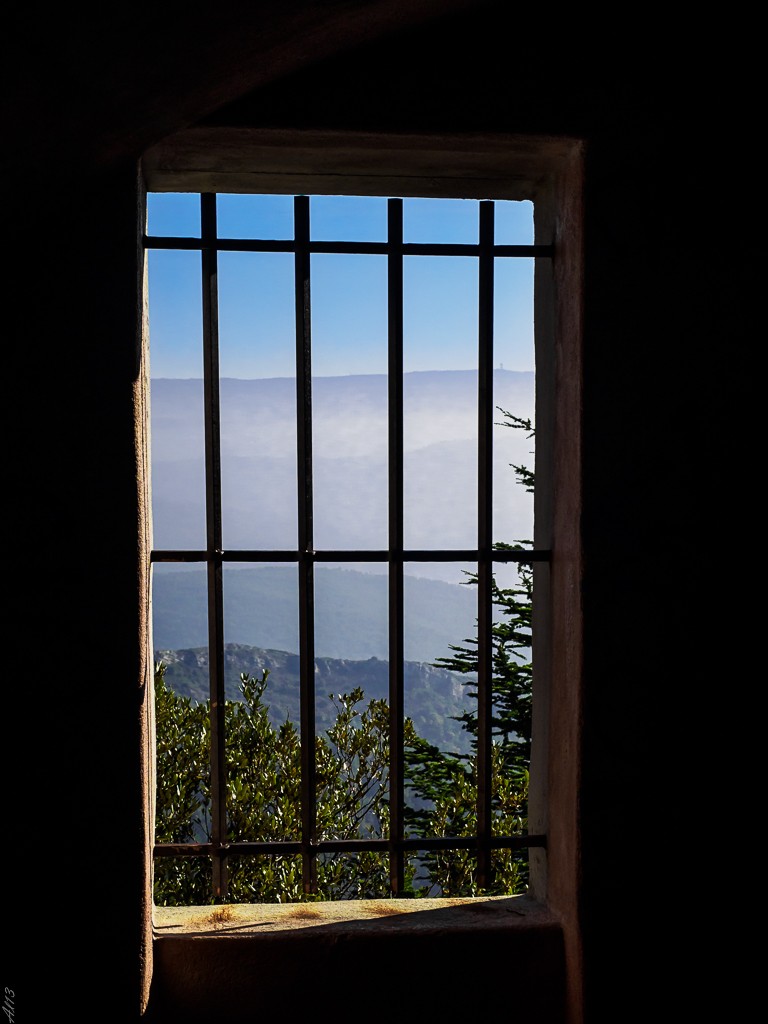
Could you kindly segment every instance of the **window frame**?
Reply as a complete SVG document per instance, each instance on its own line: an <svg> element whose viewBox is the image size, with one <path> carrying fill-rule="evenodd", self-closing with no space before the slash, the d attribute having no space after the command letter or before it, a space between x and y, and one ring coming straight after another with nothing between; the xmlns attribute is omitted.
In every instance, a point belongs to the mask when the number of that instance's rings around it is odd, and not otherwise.
<svg viewBox="0 0 768 1024"><path fill-rule="evenodd" d="M211 836L208 842L155 843L155 857L209 856L212 860L214 901L228 902L227 859L282 853L302 856L304 894L317 893L317 857L330 853L371 851L388 854L391 896L405 892L406 852L472 850L477 858L477 884L481 892L490 886L492 850L525 850L544 845L544 835L500 835L493 828L491 769L493 650L492 576L497 565L549 561L550 551L498 549L492 542L493 446L491 435L496 404L493 381L495 265L498 259L551 259L552 247L527 243L499 244L495 242L495 199L477 202L478 240L474 243L403 243L403 198L387 198L387 240L373 243L311 239L309 195L293 196L294 234L284 241L227 239L217 229L217 194L190 193L200 200L201 232L192 238L147 234L146 251L179 250L200 252L204 321L206 440L206 507L208 511L208 544L205 551L152 548L152 564L201 564L207 568L210 666L211 731ZM223 251L288 252L294 255L295 285L297 427L299 440L299 531L296 550L225 550L221 535L221 459L217 325L217 254ZM378 254L387 258L389 324L389 544L387 550L317 550L313 535L311 317L310 262L314 253ZM478 270L478 342L477 547L465 551L441 547L419 550L405 547L403 534L402 367L402 294L404 261L411 255L473 259ZM223 569L229 563L295 562L298 568L301 682L302 840L227 840L224 813L226 779L223 718L225 641L222 635ZM325 838L317 835L314 748L316 725L314 686L314 566L326 562L387 563L389 584L390 690L389 837ZM403 582L405 564L435 561L471 561L477 566L478 678L477 747L478 829L473 837L414 838L406 836L404 727Z"/></svg>
<svg viewBox="0 0 768 1024"><path fill-rule="evenodd" d="M534 547L553 550L552 564L545 574L534 567L534 745L528 831L548 835L548 850L531 851L530 895L539 900L575 893L578 858L576 781L578 777L578 730L580 698L580 603L576 587L580 574L579 516L580 495L581 165L583 157L581 142L572 139L493 136L405 136L215 128L187 130L153 148L142 159L143 188L148 191L276 192L286 194L410 195L441 198L533 199L536 211L536 244L552 246L556 257L543 273L537 260L535 293L537 364L537 476ZM559 754L553 767L551 754L565 743L570 755L566 772ZM148 753L151 780L153 742ZM144 327L146 355L147 318L145 308Z"/></svg>

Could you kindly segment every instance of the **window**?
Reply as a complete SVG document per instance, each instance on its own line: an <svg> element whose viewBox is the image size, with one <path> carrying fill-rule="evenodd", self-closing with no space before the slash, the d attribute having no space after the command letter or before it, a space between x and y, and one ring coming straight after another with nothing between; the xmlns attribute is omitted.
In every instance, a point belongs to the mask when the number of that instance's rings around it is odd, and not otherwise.
<svg viewBox="0 0 768 1024"><path fill-rule="evenodd" d="M501 478L494 461L494 434L512 425L494 380L504 373L498 343L499 300L508 294L507 267L526 267L530 287L533 262L550 263L552 248L527 238L504 239L502 212L531 202L370 197L173 191L149 196L150 304L153 378L159 339L183 322L175 308L158 331L163 312L152 283L154 256L169 259L167 270L199 312L194 338L200 376L184 381L195 405L183 398L175 413L195 409L205 457L188 450L186 464L205 500L195 521L193 502L172 508L172 496L185 494L180 468L158 477L163 445L173 432L187 443L194 437L182 422L159 424L164 405L156 379L152 384L154 495L168 504L162 517L155 513L154 608L181 605L162 592L164 578L204 596L206 644L189 643L187 651L207 646L211 716L200 732L210 752L205 835L155 845L156 864L184 872L194 863L210 896L200 902L243 900L243 879L258 861L270 874L291 880L287 898L339 898L340 890L322 885L324 863L366 861L368 877L377 877L378 892L352 890L351 895L404 895L425 866L446 850L471 856L473 892L489 891L496 851L543 848L544 831L509 832L498 829L493 782L493 729L494 579L520 565L546 567L551 552L545 545L497 546L534 535L511 525L505 537L497 535L496 484ZM228 613L246 569L257 568L273 573L272 603L286 599L278 584L290 569L295 581L297 681L293 707L298 707L300 784L290 825L259 839L227 820L228 751ZM413 745L405 724L415 706L406 673L410 623L421 599L408 585L413 570L453 574L454 590L464 572L478 625L476 669L476 821L472 833L413 834L414 804L409 802L407 751ZM385 587L384 613L387 669L386 718L378 734L386 768L379 779L378 835L363 821L355 834L317 826L324 808L318 755L324 688L316 686L319 621L333 590L323 591L324 572L367 574ZM415 493L429 478L408 457L408 440L418 398L408 391L409 374L418 374L411 345L417 313L412 296L430 287L427 269L440 265L464 268L443 297L435 285L432 310L461 296L465 307L452 316L471 314L475 364L463 376L474 377L473 525L458 543L450 530L441 535L435 512L466 491L466 480L450 478L441 490L422 489L436 529L430 537L413 515ZM247 514L236 524L234 495L245 485L231 440L244 428L265 435L264 422L243 422L243 409L229 404L236 333L227 302L238 276L249 262L248 280L263 323L266 295L282 299L270 329L289 341L270 347L290 354L292 365L269 364L292 409L293 493L282 516L272 517L270 538L258 533L266 518ZM323 317L330 318L333 293L346 293L347 318L354 316L350 295L370 291L367 318L379 321L379 374L355 373L360 347L349 350L348 378L371 376L385 380L385 394L355 396L386 436L385 499L375 515L342 522L333 515L341 488L355 499L382 460L364 451L358 477L323 476L323 445L332 453L343 441L326 421L338 398L323 394L323 359L331 366L331 345L324 348ZM474 234L449 241L410 234L409 218L449 203L472 213ZM351 222L379 226L365 237L323 228L339 202L368 205ZM178 206L173 230L154 229L152 220ZM289 486L285 472L261 489L270 496ZM444 344L442 369L451 368L451 355ZM267 705L276 669L271 668L265 693ZM251 214L260 217L261 230L246 224ZM355 530L363 519L371 529L366 536ZM195 222L186 229L178 226L190 214ZM287 230L271 219L282 213ZM286 431L272 431L284 446ZM469 633L452 637L463 645Z"/></svg>

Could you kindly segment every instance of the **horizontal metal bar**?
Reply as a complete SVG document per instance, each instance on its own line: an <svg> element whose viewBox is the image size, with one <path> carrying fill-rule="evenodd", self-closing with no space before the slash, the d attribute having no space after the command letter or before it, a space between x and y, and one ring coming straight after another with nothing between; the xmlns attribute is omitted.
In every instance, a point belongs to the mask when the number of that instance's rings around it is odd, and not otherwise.
<svg viewBox="0 0 768 1024"><path fill-rule="evenodd" d="M188 550L166 549L164 550L153 550L150 555L150 561L154 563L173 562L206 562L209 557L208 553L204 550Z"/></svg>
<svg viewBox="0 0 768 1024"><path fill-rule="evenodd" d="M478 837L442 837L427 839L407 839L403 841L403 848L411 850L433 850L472 849L478 846ZM493 849L520 849L546 846L546 835L531 835L508 837L510 836L492 837L483 844Z"/></svg>
<svg viewBox="0 0 768 1024"><path fill-rule="evenodd" d="M389 242L351 242L309 241L309 253L316 254L389 255L394 250ZM274 252L295 253L296 245L292 239L281 240L235 239L219 238L211 245L205 246L215 251ZM447 256L465 256L477 258L481 247L476 243L404 243L398 251L404 255ZM554 247L550 245L494 245L488 249L493 257L529 258L546 258L554 256ZM144 237L144 247L150 249L177 250L199 250L204 246L200 238L159 236L148 236Z"/></svg>
<svg viewBox="0 0 768 1024"><path fill-rule="evenodd" d="M227 843L217 847L212 844L156 844L154 850L156 856L166 857L181 856L198 857L224 853L228 856L240 855L257 856L270 854L297 855L308 847L297 841L271 841L267 842L241 842ZM435 850L472 849L478 846L477 837L433 837L404 839L394 844L402 850ZM313 853L379 851L385 854L393 844L386 839L328 840L311 844L310 848ZM492 836L485 845L493 849L516 849L546 846L546 836L533 834L526 836Z"/></svg>
<svg viewBox="0 0 768 1024"><path fill-rule="evenodd" d="M481 248L479 244L425 243L405 243L402 250L404 255L468 256L478 258ZM508 257L552 257L554 253L554 247L550 245L495 245L486 247L491 256Z"/></svg>
<svg viewBox="0 0 768 1024"><path fill-rule="evenodd" d="M216 852L213 844L157 844L154 848L154 857L203 857L212 855Z"/></svg>
<svg viewBox="0 0 768 1024"><path fill-rule="evenodd" d="M223 562L296 562L307 560L314 562L388 562L391 556L390 551L358 549L353 551L344 549L303 552L279 550L232 550L217 552L213 557ZM473 562L479 559L478 549L433 550L427 549L415 549L402 551L403 562ZM543 562L551 560L551 551L541 549L499 549L493 548L488 556L495 562L503 563L514 562ZM206 562L210 556L204 551L189 551L157 550L152 552L150 560L154 563L195 562Z"/></svg>
<svg viewBox="0 0 768 1024"><path fill-rule="evenodd" d="M215 251L284 252L293 253L297 250L293 239L277 240L245 239L228 239L220 238L213 241L213 245L205 245ZM203 244L200 239L195 237L157 236L145 235L143 241L144 247L149 249L178 250L198 250L202 248Z"/></svg>
<svg viewBox="0 0 768 1024"><path fill-rule="evenodd" d="M291 550L239 550L228 550L221 553L222 561L231 562L265 561L270 562L298 562L312 557L312 553L302 552Z"/></svg>
<svg viewBox="0 0 768 1024"><path fill-rule="evenodd" d="M451 550L438 550L434 551L419 549L419 550L404 550L403 557L404 562L415 561L437 561L441 562L458 561L479 561L479 551L475 549ZM491 549L488 556L495 562L512 562L549 561L552 553L548 550Z"/></svg>

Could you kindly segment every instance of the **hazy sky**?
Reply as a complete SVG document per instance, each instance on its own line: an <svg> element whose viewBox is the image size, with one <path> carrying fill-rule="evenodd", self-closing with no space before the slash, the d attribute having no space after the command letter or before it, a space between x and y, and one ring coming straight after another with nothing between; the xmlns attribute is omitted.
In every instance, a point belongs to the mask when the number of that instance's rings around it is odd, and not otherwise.
<svg viewBox="0 0 768 1024"><path fill-rule="evenodd" d="M220 368L222 376L250 378L294 376L295 368L293 254L219 252L219 294ZM311 266L313 374L323 376L387 372L387 331L386 256L375 255L313 254ZM404 263L404 369L408 371L432 369L471 369L477 366L477 262L476 258L407 256ZM150 359L152 377L202 377L200 253L178 250L150 250L149 257ZM533 259L497 258L495 268L494 366L512 370L533 370ZM384 241L386 237L386 198L313 196L310 201L310 233L313 240ZM288 239L293 236L293 197L220 195L217 200L218 234L226 238ZM473 242L478 240L478 200L404 199L404 242ZM148 198L148 234L196 237L200 229L199 196L192 194L152 194ZM497 244L529 244L533 242L533 203L504 201L495 203Z"/></svg>

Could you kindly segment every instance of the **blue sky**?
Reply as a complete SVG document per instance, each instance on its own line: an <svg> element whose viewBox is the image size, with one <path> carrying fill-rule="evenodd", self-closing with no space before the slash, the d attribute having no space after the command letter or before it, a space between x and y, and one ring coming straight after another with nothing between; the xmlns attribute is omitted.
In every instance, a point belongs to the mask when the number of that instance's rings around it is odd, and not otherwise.
<svg viewBox="0 0 768 1024"><path fill-rule="evenodd" d="M293 256L289 253L219 253L220 368L222 376L250 378L294 376ZM387 372L386 256L314 254L311 267L313 373L322 376ZM477 366L477 261L469 258L408 256L404 268L404 370L471 369ZM153 377L202 377L202 342L199 252L151 250L149 254L150 362ZM494 364L510 370L533 370L532 258L496 260ZM384 241L386 237L386 198L313 196L310 201L310 230L312 240ZM478 201L456 199L404 199L404 241L409 242L477 242ZM293 197L220 195L216 201L219 237L292 238ZM196 237L201 227L197 194L152 194L148 198L148 234ZM495 240L500 244L529 244L533 242L533 208L530 202L496 202Z"/></svg>

